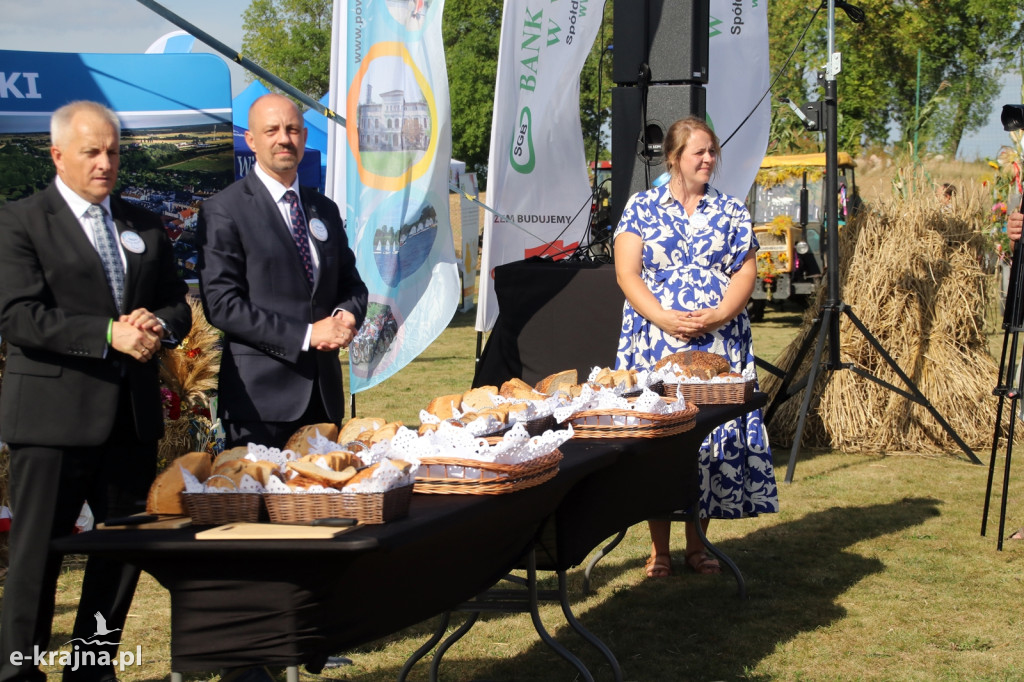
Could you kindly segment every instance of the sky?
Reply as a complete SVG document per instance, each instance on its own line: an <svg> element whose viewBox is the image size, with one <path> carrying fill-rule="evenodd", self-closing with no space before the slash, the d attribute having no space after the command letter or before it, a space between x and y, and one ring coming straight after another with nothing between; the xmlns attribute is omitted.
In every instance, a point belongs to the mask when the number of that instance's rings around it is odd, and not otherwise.
<svg viewBox="0 0 1024 682"><path fill-rule="evenodd" d="M21 2L5 2L0 27L0 49L66 52L114 52L119 53L144 52L149 45L163 35L179 28L135 0L28 0ZM232 48L241 51L242 33L242 15L251 0L156 0L161 5ZM1004 77L1004 89L994 101L989 124L964 138L957 156L969 161L995 157L1002 145L1010 142L998 118L1003 104L1022 104L1021 73L1012 73ZM233 94L240 92L249 83L245 70L236 64L229 63ZM195 51L216 52L197 41Z"/></svg>
<svg viewBox="0 0 1024 682"><path fill-rule="evenodd" d="M29 0L21 2L5 2L0 23L0 49L57 52L106 53L143 53L156 39L179 28L136 0ZM242 15L251 0L155 0L161 5L233 49L241 52L242 32ZM229 63L233 94L240 92L248 83L245 70L236 64ZM198 41L193 52L216 52Z"/></svg>

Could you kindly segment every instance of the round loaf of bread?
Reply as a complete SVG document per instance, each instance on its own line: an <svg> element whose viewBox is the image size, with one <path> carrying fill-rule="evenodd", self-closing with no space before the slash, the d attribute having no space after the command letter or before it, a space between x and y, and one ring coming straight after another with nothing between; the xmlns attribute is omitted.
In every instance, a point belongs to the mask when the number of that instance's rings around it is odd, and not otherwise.
<svg viewBox="0 0 1024 682"><path fill-rule="evenodd" d="M310 446L310 439L315 439L317 434L332 441L337 441L339 433L338 426L332 423L320 423L304 426L297 430L289 439L285 445L284 449L292 451L300 455L304 455L309 454Z"/></svg>
<svg viewBox="0 0 1024 682"><path fill-rule="evenodd" d="M182 515L186 514L182 497L185 486L182 469L188 471L200 481L204 481L211 475L212 459L208 453L202 452L191 452L177 458L162 472L158 475L151 486L147 499L146 510L148 514Z"/></svg>
<svg viewBox="0 0 1024 682"><path fill-rule="evenodd" d="M705 378L712 378L724 372L730 372L731 368L728 359L720 355L700 350L688 350L672 354L664 357L655 364L655 369L660 369L671 363L677 365L683 370L687 370L690 375Z"/></svg>

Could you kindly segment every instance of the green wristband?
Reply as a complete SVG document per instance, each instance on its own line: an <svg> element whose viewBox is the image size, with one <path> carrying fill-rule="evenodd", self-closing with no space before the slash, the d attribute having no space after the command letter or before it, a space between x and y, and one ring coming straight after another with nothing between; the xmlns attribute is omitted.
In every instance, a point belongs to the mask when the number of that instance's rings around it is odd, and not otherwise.
<svg viewBox="0 0 1024 682"><path fill-rule="evenodd" d="M108 324L107 332L106 337L106 341L108 346L112 345L112 332L114 320L111 318Z"/></svg>

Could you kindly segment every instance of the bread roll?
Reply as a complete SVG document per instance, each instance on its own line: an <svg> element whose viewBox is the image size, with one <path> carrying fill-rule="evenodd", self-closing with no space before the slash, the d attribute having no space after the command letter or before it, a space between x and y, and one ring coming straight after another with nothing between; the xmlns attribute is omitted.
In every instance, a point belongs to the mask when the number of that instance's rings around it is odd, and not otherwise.
<svg viewBox="0 0 1024 682"><path fill-rule="evenodd" d="M502 384L499 390L499 395L506 397L514 397L513 393L517 391L522 391L524 390L533 391L533 387L528 384L521 379L513 377Z"/></svg>
<svg viewBox="0 0 1024 682"><path fill-rule="evenodd" d="M305 461L317 464L321 461L325 462L328 468L337 471L341 471L350 466L361 468L364 464L359 457L353 453L341 450L323 454L312 454L302 457L297 461Z"/></svg>
<svg viewBox="0 0 1024 682"><path fill-rule="evenodd" d="M514 378L504 382L499 390L499 395L509 398L514 398L520 400L544 400L548 398L546 394L537 391L531 386L518 378Z"/></svg>
<svg viewBox="0 0 1024 682"><path fill-rule="evenodd" d="M248 475L265 487L270 475L274 470L274 466L270 462L259 463L244 459L236 459L222 464L214 469L210 477L206 481L207 487L219 487L237 489L241 484L244 475Z"/></svg>
<svg viewBox="0 0 1024 682"><path fill-rule="evenodd" d="M353 418L348 421L340 431L336 440L340 443L345 443L357 440L361 433L368 430L372 432L383 426L388 420L378 417L366 417L362 418Z"/></svg>
<svg viewBox="0 0 1024 682"><path fill-rule="evenodd" d="M578 374L575 369L571 369L555 373L546 377L536 384L535 390L549 395L553 395L560 390L564 392L568 393L569 387L577 383L578 379Z"/></svg>
<svg viewBox="0 0 1024 682"><path fill-rule="evenodd" d="M248 453L248 446L238 446L222 451L213 461L213 469L216 470L220 465L233 460L244 458Z"/></svg>
<svg viewBox="0 0 1024 682"><path fill-rule="evenodd" d="M498 388L495 386L481 386L465 392L462 396L462 405L463 409L478 411L482 409L487 409L494 406L494 402L492 397L498 395Z"/></svg>
<svg viewBox="0 0 1024 682"><path fill-rule="evenodd" d="M345 483L345 487L361 482L370 478L378 467L380 463L375 463L360 470L351 478Z"/></svg>
<svg viewBox="0 0 1024 682"><path fill-rule="evenodd" d="M397 432L404 424L398 420L394 422L390 422L375 431L370 438L371 445L381 441L393 438Z"/></svg>
<svg viewBox="0 0 1024 682"><path fill-rule="evenodd" d="M635 388L636 384L635 378L636 374L634 370L624 369L619 369L612 372L612 377L615 387L621 386L627 389Z"/></svg>
<svg viewBox="0 0 1024 682"><path fill-rule="evenodd" d="M346 482L344 487L365 481L370 478L384 460L381 462L371 465L361 470L354 476ZM392 459L387 461L396 466L405 474L411 469L411 463L403 460Z"/></svg>
<svg viewBox="0 0 1024 682"><path fill-rule="evenodd" d="M211 475L212 457L206 452L192 452L181 456L176 459L162 472L158 475L151 486L147 499L146 510L148 514L160 514L181 515L185 514L182 496L185 487L182 469L191 472L199 481L204 481Z"/></svg>
<svg viewBox="0 0 1024 682"><path fill-rule="evenodd" d="M340 487L357 474L355 467L348 467L340 472L328 469L308 461L292 461L286 465L288 469L297 472L300 476L317 482L326 487Z"/></svg>
<svg viewBox="0 0 1024 682"><path fill-rule="evenodd" d="M490 416L494 418L502 424L507 424L511 409L512 403L504 403L478 412L478 416ZM521 404L525 407L525 403Z"/></svg>
<svg viewBox="0 0 1024 682"><path fill-rule="evenodd" d="M336 424L330 423L319 423L301 427L291 436L285 445L284 449L292 451L300 455L304 455L309 454L310 444L310 439L315 439L318 433L325 438L333 441L337 441L339 430Z"/></svg>
<svg viewBox="0 0 1024 682"><path fill-rule="evenodd" d="M429 413L436 416L443 421L452 418L455 409L461 410L462 398L462 393L458 394L445 395L434 398L427 406L425 410Z"/></svg>

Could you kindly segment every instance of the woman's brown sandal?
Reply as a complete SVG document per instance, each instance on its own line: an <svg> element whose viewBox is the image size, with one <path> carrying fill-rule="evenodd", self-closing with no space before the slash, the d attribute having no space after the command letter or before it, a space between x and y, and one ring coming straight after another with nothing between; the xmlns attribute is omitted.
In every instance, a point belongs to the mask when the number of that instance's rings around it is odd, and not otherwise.
<svg viewBox="0 0 1024 682"><path fill-rule="evenodd" d="M665 555L649 556L645 563L645 573L648 578L666 578L671 576L672 572L670 556Z"/></svg>
<svg viewBox="0 0 1024 682"><path fill-rule="evenodd" d="M721 573L721 568L718 560L704 550L698 550L686 554L686 563L695 573L703 575L716 574Z"/></svg>

